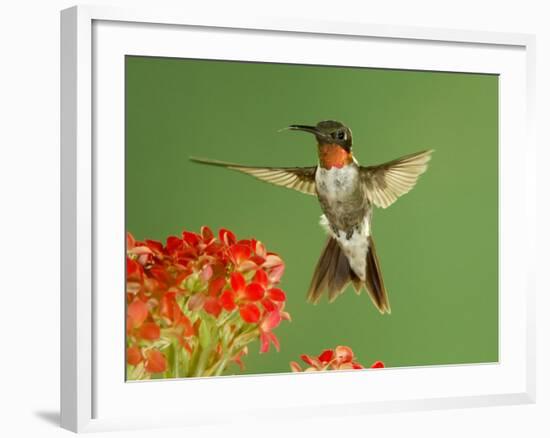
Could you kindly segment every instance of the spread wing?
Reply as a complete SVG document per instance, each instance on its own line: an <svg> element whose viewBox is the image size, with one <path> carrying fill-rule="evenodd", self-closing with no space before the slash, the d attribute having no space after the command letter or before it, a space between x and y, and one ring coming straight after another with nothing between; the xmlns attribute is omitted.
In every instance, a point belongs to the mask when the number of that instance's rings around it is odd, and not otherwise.
<svg viewBox="0 0 550 438"><path fill-rule="evenodd" d="M416 153L379 165L366 167L361 166L360 171L362 181L366 190L367 196L372 203L381 208L386 208L395 202L397 198L411 190L416 183L418 178L427 168L427 164L431 157L433 150L428 150Z"/></svg>
<svg viewBox="0 0 550 438"><path fill-rule="evenodd" d="M236 164L213 160L190 157L191 161L204 164L219 166L238 171L255 177L260 180L284 187L296 190L303 193L311 195L316 195L315 186L315 176L316 166L308 167L260 167L248 166Z"/></svg>

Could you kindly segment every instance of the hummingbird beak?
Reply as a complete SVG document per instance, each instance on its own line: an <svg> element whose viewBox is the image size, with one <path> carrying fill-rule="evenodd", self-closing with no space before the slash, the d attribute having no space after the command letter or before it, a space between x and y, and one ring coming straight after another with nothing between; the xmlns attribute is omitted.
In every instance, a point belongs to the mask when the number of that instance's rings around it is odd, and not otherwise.
<svg viewBox="0 0 550 438"><path fill-rule="evenodd" d="M289 130L302 131L310 133L314 135L315 135L319 142L320 141L325 140L327 139L327 135L314 126L302 125L290 125L287 129Z"/></svg>
<svg viewBox="0 0 550 438"><path fill-rule="evenodd" d="M296 130L303 131L311 133L315 135L322 135L322 133L318 131L316 127L315 126L301 125L291 125L285 129L292 130Z"/></svg>

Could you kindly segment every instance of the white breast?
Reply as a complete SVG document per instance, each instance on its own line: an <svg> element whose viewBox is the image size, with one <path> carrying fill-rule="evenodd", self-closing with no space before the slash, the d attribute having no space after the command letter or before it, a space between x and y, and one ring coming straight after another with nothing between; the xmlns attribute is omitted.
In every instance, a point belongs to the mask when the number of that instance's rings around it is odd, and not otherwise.
<svg viewBox="0 0 550 438"><path fill-rule="evenodd" d="M327 200L332 200L337 198L341 200L345 199L345 197L352 194L358 182L359 174L358 167L354 165L350 165L340 168L334 167L330 169L326 169L319 167L315 175L317 191L320 196L327 198Z"/></svg>

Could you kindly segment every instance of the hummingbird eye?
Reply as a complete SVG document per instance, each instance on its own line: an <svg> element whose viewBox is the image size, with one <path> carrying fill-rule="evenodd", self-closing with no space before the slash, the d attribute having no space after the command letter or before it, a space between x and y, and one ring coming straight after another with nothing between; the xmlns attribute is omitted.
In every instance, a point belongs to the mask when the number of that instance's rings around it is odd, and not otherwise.
<svg viewBox="0 0 550 438"><path fill-rule="evenodd" d="M340 140L345 140L346 136L346 135L345 131L341 130L343 131L339 131L336 133L336 137Z"/></svg>

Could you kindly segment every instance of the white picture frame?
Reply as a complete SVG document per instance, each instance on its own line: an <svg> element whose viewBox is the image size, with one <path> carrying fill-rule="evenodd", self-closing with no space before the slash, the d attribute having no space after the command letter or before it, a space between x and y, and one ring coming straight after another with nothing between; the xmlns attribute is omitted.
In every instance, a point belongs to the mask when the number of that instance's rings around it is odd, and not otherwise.
<svg viewBox="0 0 550 438"><path fill-rule="evenodd" d="M209 423L216 413L216 423L251 417L268 419L276 415L303 417L411 410L530 403L535 401L534 282L535 212L531 206L535 205L535 146L532 134L535 40L533 35L390 26L361 23L320 22L277 18L196 16L190 11L135 10L80 5L61 12L61 426L75 432L172 426ZM501 75L500 135L500 362L495 364L389 369L382 372L250 376L137 383L124 383L124 365L115 349L123 335L123 299L98 298L98 293L122 284L117 258L125 251L112 236L123 235L123 139L123 76L120 69L125 54L316 63L326 63L315 47L327 42L342 45L341 65L452 71L479 71ZM155 412L149 406L146 415L131 403L143 394L158 400L171 397L184 386L196 404L167 411L160 401ZM228 400L210 403L208 397L213 391L239 393L230 410L221 408ZM271 392L271 399L247 401L247 395L260 386ZM370 50L369 64L363 64L357 53ZM308 44L310 59L304 59L299 44ZM289 402L282 394L300 394ZM296 51L279 52L292 43ZM333 393L329 403L319 396ZM98 144L109 153L97 154ZM199 401L209 402L208 413Z"/></svg>

